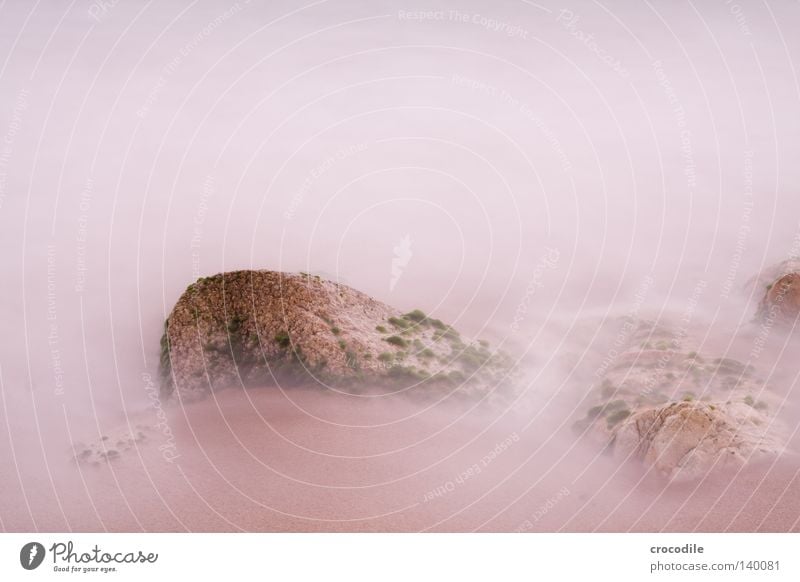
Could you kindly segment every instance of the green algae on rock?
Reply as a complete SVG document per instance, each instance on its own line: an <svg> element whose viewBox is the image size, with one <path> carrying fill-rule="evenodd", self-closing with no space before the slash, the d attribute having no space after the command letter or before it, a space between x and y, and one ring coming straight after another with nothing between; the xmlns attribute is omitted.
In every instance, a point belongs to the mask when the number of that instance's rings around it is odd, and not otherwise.
<svg viewBox="0 0 800 582"><path fill-rule="evenodd" d="M507 379L512 370L511 358L490 350L485 342L466 342L455 329L417 309L405 314L348 286L314 276L262 270L243 270L202 278L187 288L167 318L161 344L161 393L164 398L177 393L181 398L200 396L219 388L312 383L346 388L381 385L395 389L439 384L463 391L488 390Z"/></svg>
<svg viewBox="0 0 800 582"><path fill-rule="evenodd" d="M698 478L713 470L729 467L739 467L752 460L777 456L786 444L781 424L775 416L781 400L766 385L752 366L729 357L718 357L683 348L686 339L678 331L640 319L633 328L627 348L602 368L602 381L588 397L588 410L573 424L576 431L595 440L608 451L619 457L638 459L661 476L671 480L689 480Z"/></svg>

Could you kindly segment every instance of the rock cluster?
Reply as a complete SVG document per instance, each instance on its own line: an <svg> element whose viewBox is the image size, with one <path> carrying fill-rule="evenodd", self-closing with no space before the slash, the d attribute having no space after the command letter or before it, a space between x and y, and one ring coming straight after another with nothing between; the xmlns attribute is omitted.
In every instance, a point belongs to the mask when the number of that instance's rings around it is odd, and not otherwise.
<svg viewBox="0 0 800 582"><path fill-rule="evenodd" d="M716 358L683 349L677 336L667 328L640 320L631 338L631 344L605 372L602 382L590 397L590 408L573 426L578 432L595 438L617 456L639 459L663 476L672 479L692 479L718 468L739 465L751 459L778 454L783 446L774 415L781 401L768 389L752 367L731 358Z"/></svg>
<svg viewBox="0 0 800 582"><path fill-rule="evenodd" d="M514 375L510 358L490 350L487 343L464 340L454 328L418 310L403 313L350 287L312 275L261 271L236 271L200 279L184 292L166 321L162 340L161 395L194 398L225 387L304 383L315 383L353 391L363 387L399 389L443 387L464 394L485 394ZM592 436L616 456L639 459L667 479L695 479L719 467L737 467L756 457L778 455L785 447L776 413L781 404L754 368L734 359L699 353L685 348L685 337L667 327L629 317L624 326L630 331L627 346L603 364L601 380L574 426L579 433ZM761 273L753 283L766 288L757 313L762 320L795 321L800 314L800 263L787 261ZM82 455L94 458L95 452L87 449Z"/></svg>
<svg viewBox="0 0 800 582"><path fill-rule="evenodd" d="M153 427L142 423L137 423L132 427L121 427L115 431L111 431L93 442L79 442L73 443L73 460L79 463L89 465L96 465L117 459L123 454L133 450L139 445L145 442L153 431Z"/></svg>

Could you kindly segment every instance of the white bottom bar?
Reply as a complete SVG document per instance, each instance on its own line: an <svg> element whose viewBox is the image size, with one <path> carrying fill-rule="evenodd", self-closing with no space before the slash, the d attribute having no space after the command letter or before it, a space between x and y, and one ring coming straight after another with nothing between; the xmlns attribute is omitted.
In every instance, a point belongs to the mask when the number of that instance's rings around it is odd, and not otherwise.
<svg viewBox="0 0 800 582"><path fill-rule="evenodd" d="M513 581L592 580L637 581L646 580L800 580L797 552L800 542L799 534L3 534L0 538L0 580L47 580L74 579L133 580L209 580L224 576L226 580L337 581L482 580ZM37 568L27 571L22 562L34 563L41 560ZM31 557L31 541L40 544ZM39 546L45 549L44 559L40 558Z"/></svg>

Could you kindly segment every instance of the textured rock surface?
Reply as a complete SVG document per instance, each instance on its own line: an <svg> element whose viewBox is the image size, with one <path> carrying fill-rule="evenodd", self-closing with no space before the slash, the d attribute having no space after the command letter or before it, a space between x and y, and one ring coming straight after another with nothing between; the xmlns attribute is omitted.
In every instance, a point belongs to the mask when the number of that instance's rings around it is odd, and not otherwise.
<svg viewBox="0 0 800 582"><path fill-rule="evenodd" d="M800 316L800 271L784 274L766 286L766 292L759 306L758 318L764 321L774 321L789 324L794 323Z"/></svg>
<svg viewBox="0 0 800 582"><path fill-rule="evenodd" d="M258 386L312 381L349 389L381 383L394 389L436 384L464 391L486 389L507 379L510 368L508 358L490 352L486 343L464 341L455 329L417 310L404 314L350 287L307 274L291 274L268 271L237 271L200 279L186 290L167 319L161 345L161 390L163 397L177 392L182 398L205 394L209 391L232 386Z"/></svg>
<svg viewBox="0 0 800 582"><path fill-rule="evenodd" d="M691 479L701 477L713 469L742 466L748 461L765 454L775 454L779 448L779 443L767 433L765 419L761 413L748 405L740 403L726 403L687 402L671 402L661 407L644 409L627 418L616 431L614 445L615 454L640 458L662 475L674 479Z"/></svg>
<svg viewBox="0 0 800 582"><path fill-rule="evenodd" d="M764 289L771 286L779 279L785 275L793 273L800 273L800 259L795 259L791 258L780 262L764 269L749 280L745 286L745 291L755 294L756 297L761 297Z"/></svg>
<svg viewBox="0 0 800 582"><path fill-rule="evenodd" d="M781 400L768 389L754 368L734 359L705 356L685 348L686 339L681 333L644 321L638 321L632 327L629 345L603 371L603 378L589 398L590 409L575 424L575 429L594 438L617 454L640 459L667 478L695 478L713 469L740 464L757 457L778 454L783 447L779 423L774 417Z"/></svg>

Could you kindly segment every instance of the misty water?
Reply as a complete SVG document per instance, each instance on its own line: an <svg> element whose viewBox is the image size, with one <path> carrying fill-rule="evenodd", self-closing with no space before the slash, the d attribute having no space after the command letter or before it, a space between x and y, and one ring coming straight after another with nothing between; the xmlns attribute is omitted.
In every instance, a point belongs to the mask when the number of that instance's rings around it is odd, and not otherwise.
<svg viewBox="0 0 800 582"><path fill-rule="evenodd" d="M595 3L439 2L418 6L348 0L310 3L115 2L62 5L10 1L0 6L0 381L2 392L0 529L187 529L726 529L758 528L774 506L765 501L739 523L719 505L758 503L763 474L783 493L797 474L794 458L738 476L735 495L713 479L673 492L630 463L614 463L570 428L627 315L686 330L687 343L711 355L753 362L783 401L779 415L790 443L797 429L796 338L774 329L760 351L754 315L764 289L753 279L768 266L800 254L800 87L796 72L800 7L787 1L748 6L623 2L607 8ZM158 397L159 340L172 305L196 278L239 269L305 271L342 282L404 311L418 308L451 324L467 336L485 338L519 362L524 378L500 408L396 398L366 400L306 390L227 391L185 409ZM72 461L73 443L97 440L122 426L159 423L164 417L171 433L155 432L158 446L177 442L174 462L156 447L100 467L82 469ZM680 509L711 514L708 522L669 520ZM788 520L765 527L797 529L797 507Z"/></svg>

